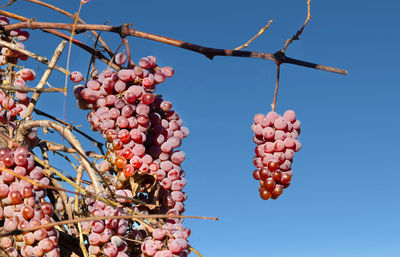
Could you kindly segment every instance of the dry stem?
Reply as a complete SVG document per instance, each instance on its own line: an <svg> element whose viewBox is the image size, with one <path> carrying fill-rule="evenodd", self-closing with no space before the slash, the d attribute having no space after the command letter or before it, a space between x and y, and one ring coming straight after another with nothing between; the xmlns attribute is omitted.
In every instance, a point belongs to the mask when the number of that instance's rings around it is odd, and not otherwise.
<svg viewBox="0 0 400 257"><path fill-rule="evenodd" d="M67 42L66 41L62 41L58 46L55 51L53 56L50 62L39 83L36 87L36 89L40 90L43 88L47 81L57 61L62 53L62 52L65 47ZM33 95L29 104L26 110L25 117L23 118L30 118L40 95L40 92L36 91Z"/></svg>
<svg viewBox="0 0 400 257"><path fill-rule="evenodd" d="M65 127L58 123L47 120L35 120L33 121L27 121L23 122L20 126L20 131L18 131L16 139L18 143L23 141L23 137L26 133L28 131L32 128L36 127L40 127L49 129L53 129L59 132L71 145L78 153L83 166L87 172L95 189L96 193L100 193L100 185L97 179L95 172L90 163L79 141L77 140L68 127Z"/></svg>
<svg viewBox="0 0 400 257"><path fill-rule="evenodd" d="M19 229L9 232L5 232L0 234L0 238L6 236L23 234L41 229L48 229L56 226L60 226L69 224L74 223L88 221L94 221L114 219L128 219L137 220L138 218L143 219L152 219L167 218L171 219L180 218L187 218L196 219L213 220L215 221L219 219L215 217L193 216L176 215L156 214L145 215L143 214L136 214L132 215L108 216L102 216L86 217L77 219L61 221L45 224L21 230Z"/></svg>
<svg viewBox="0 0 400 257"><path fill-rule="evenodd" d="M312 63L294 59L292 58L286 57L284 53L276 54L257 52L246 51L226 49L219 49L207 47L189 43L182 41L169 38L148 33L139 31L133 29L129 29L126 35L143 38L171 45L202 54L211 59L212 59L216 56L231 56L251 58L256 58L270 60L276 62L287 63L322 70L347 75L347 71L342 69ZM72 30L74 24L58 23L34 22L24 22L2 26L5 31L24 28L35 29L53 29ZM98 30L111 32L121 34L122 26L117 26L90 24L77 24L75 29L82 30Z"/></svg>
<svg viewBox="0 0 400 257"><path fill-rule="evenodd" d="M103 144L104 146L104 144L94 139L84 132L80 130L75 126L73 126L47 113L35 108L34 111L36 114L44 116L52 119L68 127L77 132L89 140L94 143L95 146L99 148L100 152L104 155Z"/></svg>
<svg viewBox="0 0 400 257"><path fill-rule="evenodd" d="M6 85L0 85L0 89L5 90L13 91L26 92L33 92L44 93L55 92L59 92L63 93L65 89L63 88L44 88L40 89L27 87L23 87Z"/></svg>
<svg viewBox="0 0 400 257"><path fill-rule="evenodd" d="M86 247L83 236L82 227L80 222L77 223L79 235L80 247L85 257L89 256L88 255ZM79 165L77 171L77 176L76 183L77 187L81 187L82 185L83 169L81 165ZM74 207L75 215L78 215L79 211L79 194L77 189L76 191Z"/></svg>
<svg viewBox="0 0 400 257"><path fill-rule="evenodd" d="M15 2L18 0L9 0L9 3L6 4L0 7L0 9L2 9L6 7L10 6Z"/></svg>
<svg viewBox="0 0 400 257"><path fill-rule="evenodd" d="M23 54L28 56L46 65L49 65L49 62L47 58L46 57L42 57L34 53L27 50L21 48L16 45L6 41L0 39L0 45L3 46L4 46L14 51L16 51ZM68 74L66 70L63 68L59 66L55 65L54 68L65 74Z"/></svg>
<svg viewBox="0 0 400 257"><path fill-rule="evenodd" d="M234 49L235 50L240 50L244 48L247 48L249 44L259 36L263 34L269 27L270 25L273 21L274 20L269 20L269 21L266 26L261 29L260 30L259 32L248 41L244 44Z"/></svg>
<svg viewBox="0 0 400 257"><path fill-rule="evenodd" d="M297 31L295 35L292 36L292 38L288 39L285 44L281 51L282 53L286 53L285 52L287 48L294 40L298 40L308 22L311 18L310 7L311 0L307 0L307 7L308 11L307 12L307 16L305 21L300 30Z"/></svg>
<svg viewBox="0 0 400 257"><path fill-rule="evenodd" d="M280 64L277 64L277 74L275 90L274 95L273 101L271 105L272 110L273 112L275 111L277 96L279 84L280 74Z"/></svg>
<svg viewBox="0 0 400 257"><path fill-rule="evenodd" d="M75 16L72 14L62 9L50 4L37 0L25 0L27 1L41 5L47 7L56 11L69 17L74 20L75 20ZM111 50L106 43L99 35L96 31L90 31L99 41L105 49L109 55L111 58L112 56L112 52ZM82 19L78 17L77 21L80 23L85 24L87 23L82 20Z"/></svg>
<svg viewBox="0 0 400 257"><path fill-rule="evenodd" d="M98 59L107 64L109 63L109 59L104 56L101 52L88 46L81 42L75 39L73 39L73 43L77 46L81 48L91 54L95 55ZM25 17L12 13L1 10L0 11L0 15L1 15L21 21L28 22L32 22L33 19L29 19ZM42 29L42 31L55 35L64 39L64 40L68 40L71 38L70 37L54 29ZM113 63L112 62L111 67L118 71L120 68L119 66Z"/></svg>

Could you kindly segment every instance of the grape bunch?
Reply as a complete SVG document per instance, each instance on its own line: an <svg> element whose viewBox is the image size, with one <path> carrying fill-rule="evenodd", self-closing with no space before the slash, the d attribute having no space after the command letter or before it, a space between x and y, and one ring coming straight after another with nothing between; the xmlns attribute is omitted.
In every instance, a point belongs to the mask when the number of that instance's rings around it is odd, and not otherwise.
<svg viewBox="0 0 400 257"><path fill-rule="evenodd" d="M25 92L18 92L7 91L0 89L0 101L1 105L0 110L0 122L3 124L7 124L7 122L12 122L18 119L18 117L25 117L25 111L30 101L29 95ZM20 70L16 73L16 77L13 79L12 84L16 87L26 87L26 82L34 80L36 76L34 70L26 68Z"/></svg>
<svg viewBox="0 0 400 257"><path fill-rule="evenodd" d="M12 171L16 174L37 182L37 186L23 179L18 178L4 170L0 170L0 197L1 201L0 214L0 219L4 221L3 229L7 232L12 232L18 229L22 230L53 223L53 205L45 200L46 192L40 185L48 186L50 183L49 179L43 175L43 169L39 166L35 165L34 159L26 147L19 147L13 150L8 148L0 148L0 166L4 168ZM42 228L35 231L17 235L4 237L0 238L0 247L4 249L10 256L21 256L25 257L36 256L41 256L56 257L61 255L58 246L58 231L53 227L46 229Z"/></svg>
<svg viewBox="0 0 400 257"><path fill-rule="evenodd" d="M126 242L121 237L126 235L128 226L127 220L121 219L110 219L106 220L99 220L81 223L84 230L90 230L88 239L89 245L89 254L96 256L103 252L105 256L109 256L128 257L128 247ZM98 217L123 215L124 214L123 210L107 205L103 202L86 197L85 201L88 206L92 216Z"/></svg>
<svg viewBox="0 0 400 257"><path fill-rule="evenodd" d="M262 199L266 200L270 199L277 199L282 193L284 188L287 188L290 184L292 176L292 170L291 166L293 161L294 153L301 149L301 143L297 140L300 133L300 121L296 119L295 111L289 110L284 113L283 117L275 112L269 112L267 115L259 114L254 115L254 122L251 127L254 134L253 140L257 145L255 149L256 156L252 159L256 169L253 173L253 177L260 182L259 192Z"/></svg>
<svg viewBox="0 0 400 257"><path fill-rule="evenodd" d="M185 152L176 149L181 145L182 139L189 135L189 130L185 127L177 112L173 110L170 102L155 94L156 87L174 74L174 70L168 66L159 68L153 55L140 59L138 66L122 69L117 72L107 69L100 73L95 70L91 72L91 79L84 84L74 86L74 93L78 101L78 105L83 109L91 109L87 116L93 130L101 133L107 141L107 159L99 162L96 166L99 173L115 175L116 179L112 186L117 190L116 194L124 197L116 198L120 203L130 205L128 198L135 197L136 192L132 192L131 177L147 175L153 177L158 189L158 199L152 199L159 202L159 209L150 211L154 213L172 215L181 215L184 211L184 201L188 198L182 190L186 184L185 175L181 165L185 158ZM153 233L141 244L141 251L148 256L170 256L166 254L186 255L190 249L187 240L189 233L181 225L182 219L172 218L166 220L166 226L171 225L170 230L164 229L164 236L153 238ZM84 79L80 72L74 72L69 76L73 82L78 83ZM117 65L123 65L127 59L124 53L118 53L115 58ZM144 188L151 187L151 183L147 183ZM170 240L176 243L169 244ZM109 244L103 242L103 246ZM176 227L172 231L171 227ZM186 236L181 236L183 232Z"/></svg>
<svg viewBox="0 0 400 257"><path fill-rule="evenodd" d="M1 67L0 74L3 85L12 85L15 87L26 87L27 81L33 81L36 77L35 71L28 68L19 69L16 73L14 70L19 59L23 61L27 60L28 56L12 50L9 48L4 46L0 46L0 66L4 66L6 65L11 66L11 69ZM23 92L10 90L4 90L0 89L0 124L15 126L15 121L20 117L25 117L25 111L30 101L30 99L27 92ZM7 32L2 31L0 34L0 39L15 45L20 48L25 49L23 42L29 39L29 33L18 29ZM37 139L37 130L34 129L27 135L27 139L33 142ZM0 15L0 26L9 24L10 23L8 18Z"/></svg>
<svg viewBox="0 0 400 257"><path fill-rule="evenodd" d="M6 32L2 31L0 35L1 39L8 42L15 44L19 48L25 49L23 42L29 40L29 32L18 29L9 31ZM2 48L0 45L0 67L9 63L16 65L19 59L20 60L24 61L28 59L28 56L12 50L7 47L3 46ZM0 15L0 26L8 25L10 22L8 18Z"/></svg>

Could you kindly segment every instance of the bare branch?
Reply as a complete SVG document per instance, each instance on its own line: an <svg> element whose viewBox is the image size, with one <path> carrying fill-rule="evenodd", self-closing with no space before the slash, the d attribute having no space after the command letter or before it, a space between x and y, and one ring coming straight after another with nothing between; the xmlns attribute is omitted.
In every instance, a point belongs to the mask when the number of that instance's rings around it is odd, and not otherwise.
<svg viewBox="0 0 400 257"><path fill-rule="evenodd" d="M285 52L287 48L294 40L298 40L300 35L301 35L308 22L311 18L310 7L311 0L307 0L307 7L308 11L307 12L307 16L305 21L303 25L300 30L297 31L295 35L292 36L292 38L288 39L285 44L285 45L281 51L282 53L286 53Z"/></svg>
<svg viewBox="0 0 400 257"><path fill-rule="evenodd" d="M85 257L88 256L87 250L86 247L83 236L81 223L79 222L77 223L79 234L80 247ZM79 165L77 170L77 174L76 185L79 187L83 186L82 185L83 169L81 165ZM79 194L78 190L74 191L77 193L75 196L74 210L75 214L78 214L79 212Z"/></svg>
<svg viewBox="0 0 400 257"><path fill-rule="evenodd" d="M139 31L129 28L128 35L147 39L171 45L192 51L200 53L211 59L212 59L216 56L229 56L264 59L282 63L287 63L337 73L346 75L348 71L341 69L312 63L294 59L292 58L286 57L284 53L276 54L257 52L246 51L226 49L219 49L207 47L189 43L182 41L169 38L148 33ZM71 31L74 24L58 23L32 22L24 22L2 26L5 31L24 28L35 29L59 29ZM111 32L120 34L122 30L122 26L98 25L94 24L78 24L75 29L82 30L98 30Z"/></svg>
<svg viewBox="0 0 400 257"><path fill-rule="evenodd" d="M74 20L75 18L76 17L72 14L62 9L50 4L37 0L26 0L26 1L34 3L47 7L56 11L69 17ZM111 59L112 56L112 52L111 50L106 43L99 35L96 31L90 31L99 41L107 52L109 55ZM78 17L78 22L84 24L86 24L82 19Z"/></svg>
<svg viewBox="0 0 400 257"><path fill-rule="evenodd" d="M28 87L13 86L7 85L0 85L0 89L5 90L23 92L33 92L44 93L55 92L59 92L63 93L65 92L65 88L44 88L40 89Z"/></svg>
<svg viewBox="0 0 400 257"><path fill-rule="evenodd" d="M100 193L100 185L97 179L95 172L86 156L86 155L79 141L74 136L69 128L55 122L47 120L37 120L31 121L26 120L26 121L21 123L19 130L17 134L17 139L16 137L17 142L23 142L23 136L26 132L35 127L40 127L44 128L53 129L59 132L71 145L78 153L83 166L87 172L95 189L96 193ZM22 141L20 140L22 136Z"/></svg>
<svg viewBox="0 0 400 257"><path fill-rule="evenodd" d="M50 62L39 83L36 87L36 89L41 90L44 86L48 79L57 61L61 55L63 50L65 47L67 43L66 41L62 41L56 49L52 58ZM26 110L25 117L23 118L30 118L40 95L40 92L35 91L33 95L29 104Z"/></svg>
<svg viewBox="0 0 400 257"><path fill-rule="evenodd" d="M158 214L152 214L148 215L140 214L136 214L132 215L108 216L99 216L85 217L77 219L61 221L50 223L45 224L21 230L18 229L10 232L0 233L0 237L23 234L41 229L47 229L51 228L55 226L59 226L74 223L88 221L97 221L101 220L120 219L129 219L136 220L139 218L145 219L149 219L170 218L168 219L183 218L197 219L210 220L216 221L219 219L215 217L193 216L176 215Z"/></svg>
<svg viewBox="0 0 400 257"><path fill-rule="evenodd" d="M95 146L99 148L99 149L103 156L104 155L104 151L103 148L104 144L96 140L88 135L84 132L77 128L77 127L67 123L47 113L35 108L34 111L36 114L44 116L52 119L68 127L77 132L89 140L94 143Z"/></svg>
<svg viewBox="0 0 400 257"><path fill-rule="evenodd" d="M101 52L88 46L81 42L75 39L73 39L73 44L74 44L84 50L91 54L93 54L98 59L107 64L109 63L109 59L104 56ZM31 22L35 19L29 19L25 17L12 13L1 10L0 11L0 15L1 15L21 21L26 22ZM54 29L42 29L42 31L55 35L65 40L69 40L71 38L70 37ZM111 62L110 66L116 70L119 70L120 68L119 66Z"/></svg>
<svg viewBox="0 0 400 257"><path fill-rule="evenodd" d="M269 20L269 21L266 26L261 29L260 30L259 32L248 41L244 44L234 49L235 50L240 50L244 48L247 48L249 44L259 36L263 34L269 27L270 25L273 21L274 20Z"/></svg>
<svg viewBox="0 0 400 257"><path fill-rule="evenodd" d="M18 0L9 0L9 3L6 4L2 6L0 6L0 9L2 9L6 7L10 6L15 2Z"/></svg>
<svg viewBox="0 0 400 257"><path fill-rule="evenodd" d="M0 39L0 46L4 46L14 51L16 51L23 54L28 56L46 65L49 65L49 62L47 58L45 57L40 56L34 53L27 50L23 49L19 47L15 44L10 43ZM65 74L68 74L68 72L63 68L59 66L55 65L54 68Z"/></svg>

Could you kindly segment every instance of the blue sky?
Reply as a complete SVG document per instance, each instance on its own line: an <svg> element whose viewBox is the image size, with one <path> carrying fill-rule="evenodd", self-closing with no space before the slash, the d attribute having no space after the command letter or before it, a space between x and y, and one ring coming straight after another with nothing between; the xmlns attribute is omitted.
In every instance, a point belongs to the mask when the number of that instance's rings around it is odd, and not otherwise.
<svg viewBox="0 0 400 257"><path fill-rule="evenodd" d="M185 224L193 229L189 242L205 256L256 257L266 256L285 257L323 256L328 257L400 257L400 208L398 203L400 172L398 161L400 140L398 134L400 122L399 58L400 2L391 0L375 1L338 1L315 1L311 2L312 18L300 39L288 48L287 55L294 58L347 69L350 75L346 76L284 64L281 69L281 81L276 110L281 114L288 109L294 109L302 125L301 141L304 148L294 158L292 184L277 201L262 201L258 195L258 183L252 178L254 146L250 128L254 114L270 112L275 80L275 67L272 62L256 59L217 57L212 61L199 54L144 39L130 38L134 61L146 55L155 55L160 65L169 65L175 68L175 76L159 89L164 98L170 100L192 133L184 141L182 147L188 157L183 164L189 184L185 187L190 199L186 201L186 215L218 216L220 221L186 220ZM274 52L282 48L286 39L300 28L306 16L306 1L256 1L234 2L225 0L193 2L189 1L120 1L92 0L83 6L81 17L89 23L120 25L128 22L139 30L207 46L221 48L235 48L248 40L270 19L275 19L270 28L250 45L249 50L264 52ZM70 22L70 20L49 10L21 1L6 9L42 21ZM60 40L36 30L26 45L32 51L50 57ZM39 107L59 117L63 116L63 96L53 94L42 98ZM83 126L87 131L86 112L77 108L71 93L67 99L67 120ZM72 48L70 69L86 72L90 56L76 48ZM77 11L79 1L48 1L73 13ZM112 48L116 49L120 42L118 35L102 33ZM63 86L64 80L60 74L53 73L50 82L55 86ZM44 65L32 63L31 68L45 69ZM66 66L65 52L58 65ZM78 36L83 42L91 43L84 36ZM88 149L94 148L82 138Z"/></svg>

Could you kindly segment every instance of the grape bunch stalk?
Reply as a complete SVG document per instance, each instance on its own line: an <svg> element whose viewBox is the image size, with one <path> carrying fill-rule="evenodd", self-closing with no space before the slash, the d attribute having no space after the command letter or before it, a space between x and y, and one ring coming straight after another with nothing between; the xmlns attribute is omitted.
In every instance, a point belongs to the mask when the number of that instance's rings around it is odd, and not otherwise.
<svg viewBox="0 0 400 257"><path fill-rule="evenodd" d="M301 149L301 143L297 140L300 133L300 121L296 119L295 111L289 110L284 113L283 117L273 111L269 112L267 115L257 114L254 117L254 122L251 127L254 134L253 140L257 145L255 149L255 156L253 162L256 168L253 173L253 177L260 182L259 192L261 198L265 200L272 199L277 199L290 184L293 174L292 165L294 153Z"/></svg>

